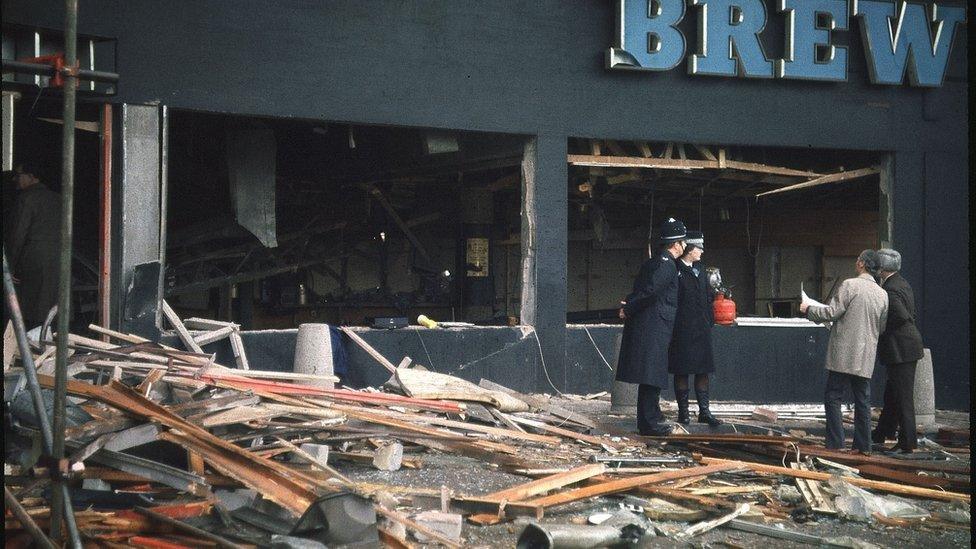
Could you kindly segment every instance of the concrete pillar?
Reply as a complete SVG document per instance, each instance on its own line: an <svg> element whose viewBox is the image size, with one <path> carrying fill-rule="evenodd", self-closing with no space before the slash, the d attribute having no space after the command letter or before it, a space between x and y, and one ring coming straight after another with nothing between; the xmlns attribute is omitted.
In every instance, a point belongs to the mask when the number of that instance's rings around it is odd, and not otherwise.
<svg viewBox="0 0 976 549"><path fill-rule="evenodd" d="M637 402L638 384L627 383L618 381L614 378L611 385L611 405L610 412L616 414L636 414L637 410ZM614 349L614 376L618 365L616 361L619 357L623 334L622 331L615 336Z"/></svg>
<svg viewBox="0 0 976 549"><path fill-rule="evenodd" d="M333 352L330 328L327 324L318 324L306 323L299 326L296 342L294 362L294 373L334 376ZM325 380L308 383L330 389L334 388L334 382Z"/></svg>
<svg viewBox="0 0 976 549"><path fill-rule="evenodd" d="M161 165L161 115L159 106L123 104L116 120L116 136L114 156L112 227L112 305L116 327L125 332L142 331L137 325L129 326L125 313L125 295L134 281L136 265L162 260L161 252L165 245L161 230L163 218L163 197ZM162 278L160 269L157 294L161 294ZM159 325L158 305L154 313L155 325Z"/></svg>
<svg viewBox="0 0 976 549"><path fill-rule="evenodd" d="M932 356L930 349L925 348L923 357L917 364L916 368L913 398L917 426L924 428L932 427L935 423L935 392Z"/></svg>
<svg viewBox="0 0 976 549"><path fill-rule="evenodd" d="M568 236L567 217L568 199L567 136L540 135L527 139L522 164L523 205L521 223L522 283L521 306L521 324L534 327L538 336L549 379L560 391L567 390L568 382L565 361L567 288L567 254ZM545 374L541 373L540 383L546 383Z"/></svg>

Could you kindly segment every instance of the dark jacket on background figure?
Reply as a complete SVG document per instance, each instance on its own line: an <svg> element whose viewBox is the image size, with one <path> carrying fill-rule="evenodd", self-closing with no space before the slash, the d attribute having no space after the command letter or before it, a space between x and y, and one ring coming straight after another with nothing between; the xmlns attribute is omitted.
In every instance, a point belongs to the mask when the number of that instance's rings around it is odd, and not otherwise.
<svg viewBox="0 0 976 549"><path fill-rule="evenodd" d="M706 273L702 272L700 262L689 266L679 260L675 260L679 273L678 306L669 353L668 371L673 374L683 375L692 374L705 374L714 372L714 367L711 332L714 321L712 302L715 294L708 282Z"/></svg>
<svg viewBox="0 0 976 549"><path fill-rule="evenodd" d="M923 343L921 335L916 325L916 311L913 291L910 285L900 274L896 272L886 279L882 285L888 294L889 302L885 331L880 335L878 345L878 356L881 363L888 365L905 363L920 360L923 356Z"/></svg>
<svg viewBox="0 0 976 549"><path fill-rule="evenodd" d="M20 305L27 329L42 324L49 310L58 301L60 236L61 224L61 202L59 194L38 183L19 192L14 204L11 219L7 220L4 232L7 257L12 272L21 282L16 286Z"/></svg>
<svg viewBox="0 0 976 549"><path fill-rule="evenodd" d="M635 281L632 293L626 297L624 328L616 375L616 379L623 382L644 384L662 388L668 386L668 350L672 335L677 306L678 273L675 261L667 251L661 251L643 264Z"/></svg>

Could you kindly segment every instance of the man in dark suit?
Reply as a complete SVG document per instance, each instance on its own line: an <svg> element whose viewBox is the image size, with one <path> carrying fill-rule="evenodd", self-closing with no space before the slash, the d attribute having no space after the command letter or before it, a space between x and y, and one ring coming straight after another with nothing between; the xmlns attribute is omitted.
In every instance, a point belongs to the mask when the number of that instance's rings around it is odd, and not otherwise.
<svg viewBox="0 0 976 549"><path fill-rule="evenodd" d="M633 290L622 303L618 316L624 320L623 336L617 365L616 380L624 382L638 384L637 421L639 434L649 436L663 436L671 433L672 427L664 422L659 403L661 389L668 384L668 353L677 309L678 275L675 259L681 255L685 247L686 228L682 222L670 218L662 225L660 233L660 250L643 263L634 284Z"/></svg>
<svg viewBox="0 0 976 549"><path fill-rule="evenodd" d="M60 195L51 190L38 179L36 169L26 164L19 164L14 171L4 174L12 180L18 192L12 208L12 215L5 220L4 237L7 257L16 285L25 325L29 329L43 323L50 308L57 304L59 287L59 261L61 218Z"/></svg>
<svg viewBox="0 0 976 549"><path fill-rule="evenodd" d="M889 298L889 306L886 327L878 342L878 357L887 370L883 409L877 427L872 434L872 442L882 445L885 440L895 438L897 430L897 443L892 451L910 454L917 446L917 436L914 406L914 381L917 361L923 357L923 341L916 324L916 311L913 291L910 285L898 272L901 266L901 256L896 250L882 249L878 252L881 260L880 281Z"/></svg>

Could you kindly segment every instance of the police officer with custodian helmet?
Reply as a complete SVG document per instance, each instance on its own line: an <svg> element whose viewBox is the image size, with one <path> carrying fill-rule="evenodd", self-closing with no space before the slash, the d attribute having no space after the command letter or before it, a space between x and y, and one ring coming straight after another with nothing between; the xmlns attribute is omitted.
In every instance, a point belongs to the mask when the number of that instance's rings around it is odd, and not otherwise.
<svg viewBox="0 0 976 549"><path fill-rule="evenodd" d="M661 436L670 434L672 427L664 422L659 403L661 389L668 384L668 351L671 342L677 308L678 290L678 269L675 262L676 258L682 255L685 248L686 229L684 223L670 217L660 228L659 249L642 265L634 283L633 290L622 303L619 315L624 321L623 335L616 375L618 381L638 384L637 421L639 434L647 436Z"/></svg>

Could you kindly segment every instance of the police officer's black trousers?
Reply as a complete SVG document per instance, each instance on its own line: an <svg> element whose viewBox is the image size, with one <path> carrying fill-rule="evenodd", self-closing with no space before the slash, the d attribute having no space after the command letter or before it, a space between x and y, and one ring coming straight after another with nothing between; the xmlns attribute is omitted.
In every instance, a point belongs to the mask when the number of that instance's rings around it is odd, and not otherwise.
<svg viewBox="0 0 976 549"><path fill-rule="evenodd" d="M657 434L653 431L662 429L660 425L664 418L659 403L661 388L652 385L642 384L638 384L637 407L637 415L638 431L642 434Z"/></svg>

